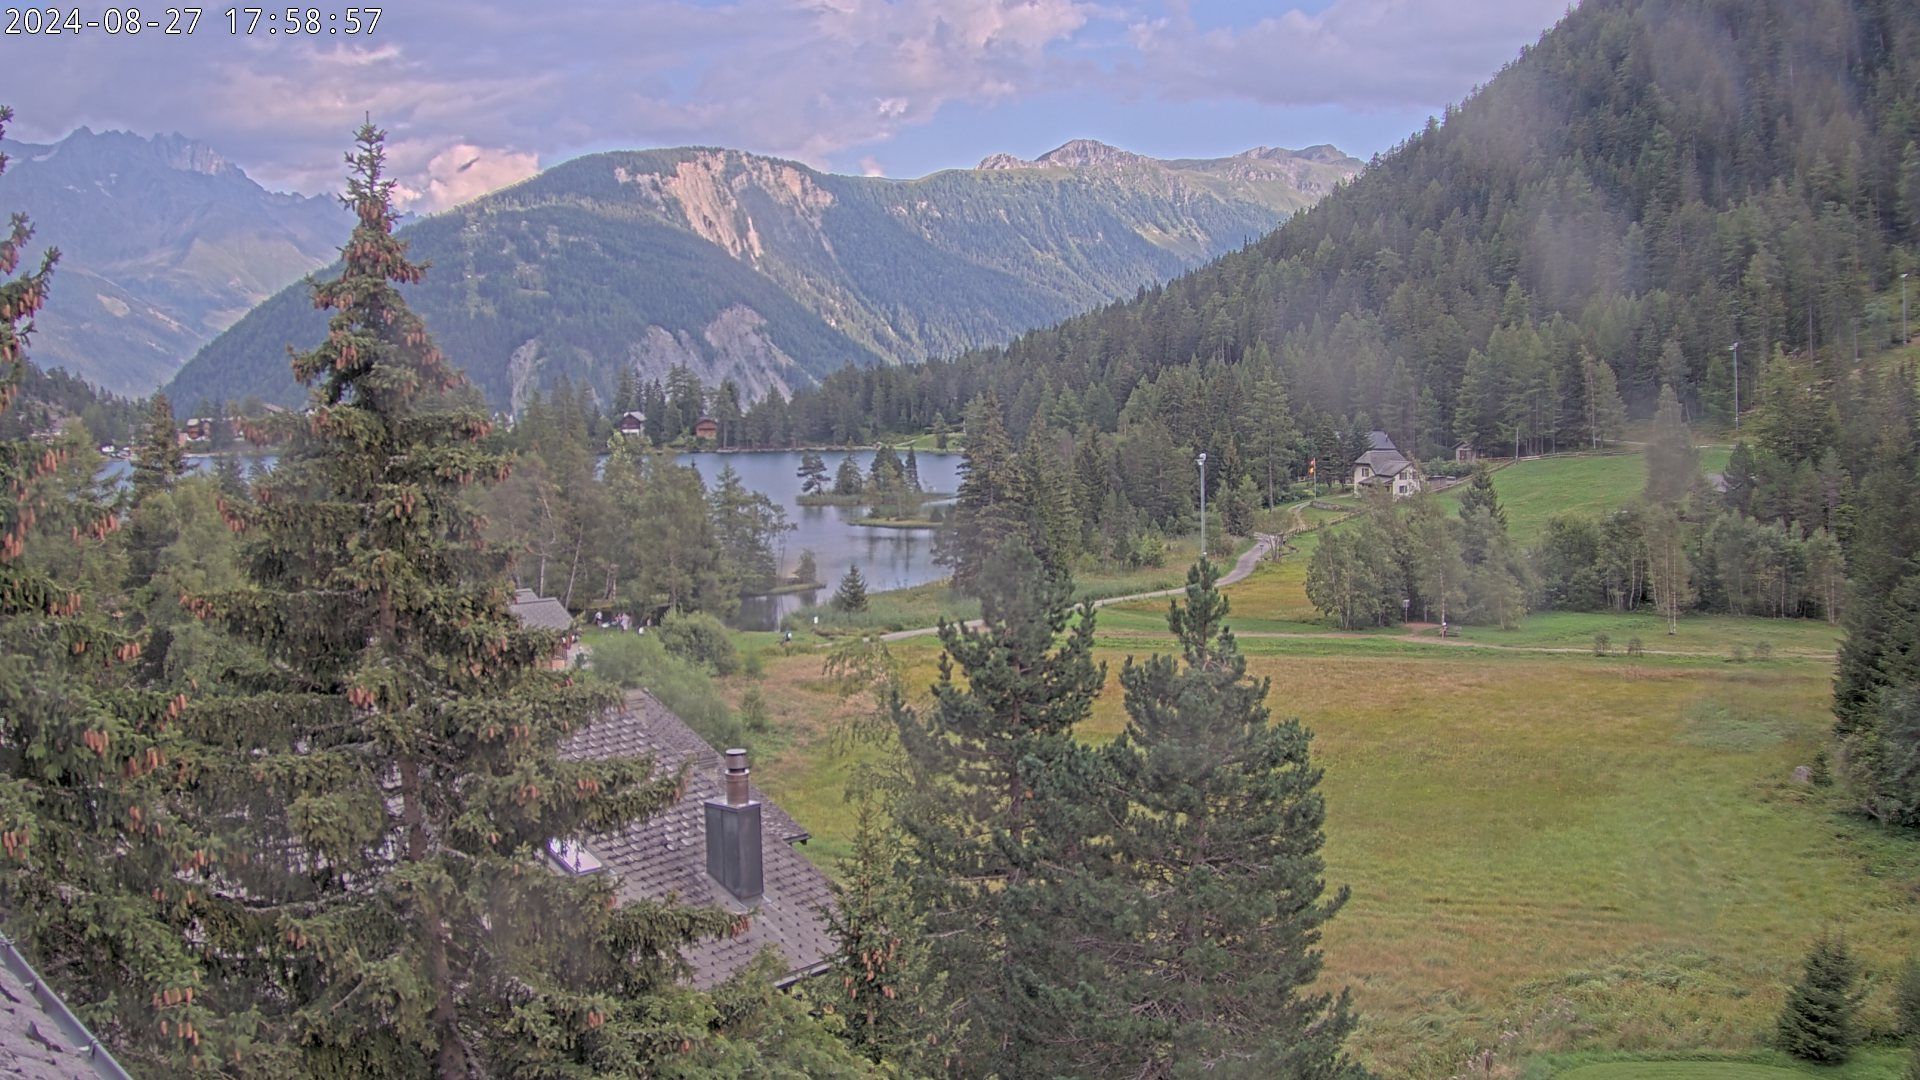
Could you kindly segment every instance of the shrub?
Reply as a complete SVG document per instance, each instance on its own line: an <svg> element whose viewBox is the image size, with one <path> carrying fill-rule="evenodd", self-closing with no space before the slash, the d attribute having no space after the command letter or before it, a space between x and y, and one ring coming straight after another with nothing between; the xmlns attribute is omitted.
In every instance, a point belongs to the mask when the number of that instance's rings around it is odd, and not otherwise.
<svg viewBox="0 0 1920 1080"><path fill-rule="evenodd" d="M1745 663L1748 658L1746 647L1742 644L1736 643L1730 647L1730 662L1737 663Z"/></svg>
<svg viewBox="0 0 1920 1080"><path fill-rule="evenodd" d="M1859 970L1841 937L1822 934L1809 951L1801 980L1792 987L1778 1024L1778 1043L1781 1049L1796 1058L1824 1064L1838 1064L1847 1061L1856 1040L1854 1017L1857 1006L1854 985Z"/></svg>
<svg viewBox="0 0 1920 1080"><path fill-rule="evenodd" d="M1771 641L1762 640L1753 645L1753 654L1754 658L1762 661L1771 659L1774 649Z"/></svg>
<svg viewBox="0 0 1920 1080"><path fill-rule="evenodd" d="M656 631L666 651L676 656L705 665L715 674L724 676L734 674L739 668L738 653L726 627L713 615L702 612L669 612Z"/></svg>
<svg viewBox="0 0 1920 1080"><path fill-rule="evenodd" d="M1132 533L1125 538L1121 545L1121 558L1129 569L1156 568L1164 565L1166 557L1166 542L1158 532L1147 530Z"/></svg>
<svg viewBox="0 0 1920 1080"><path fill-rule="evenodd" d="M1599 632L1594 635L1593 655L1603 657L1610 653L1611 640L1610 635L1604 632Z"/></svg>
<svg viewBox="0 0 1920 1080"><path fill-rule="evenodd" d="M668 652L658 634L612 634L594 642L590 670L594 677L624 689L646 689L718 750L745 744L745 730L719 695L707 670L697 663Z"/></svg>
<svg viewBox="0 0 1920 1080"><path fill-rule="evenodd" d="M1810 767L1810 780L1813 785L1820 787L1831 786L1833 779L1830 756L1824 747L1816 752Z"/></svg>
<svg viewBox="0 0 1920 1080"><path fill-rule="evenodd" d="M749 687L741 699L738 716L741 724L751 733L764 733L770 724L764 697L758 687Z"/></svg>
<svg viewBox="0 0 1920 1080"><path fill-rule="evenodd" d="M1894 1004L1897 1033L1909 1040L1920 1042L1920 957L1909 957L1894 991Z"/></svg>
<svg viewBox="0 0 1920 1080"><path fill-rule="evenodd" d="M1634 657L1641 657L1644 653L1644 648L1641 640L1637 635L1630 638L1627 644L1626 649L1628 655Z"/></svg>

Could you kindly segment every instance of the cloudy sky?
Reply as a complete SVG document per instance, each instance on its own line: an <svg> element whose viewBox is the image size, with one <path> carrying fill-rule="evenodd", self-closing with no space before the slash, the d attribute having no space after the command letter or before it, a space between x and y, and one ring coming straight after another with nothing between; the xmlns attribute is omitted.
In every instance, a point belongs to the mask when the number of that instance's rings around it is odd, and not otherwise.
<svg viewBox="0 0 1920 1080"><path fill-rule="evenodd" d="M46 142L82 125L150 134L174 130L209 142L267 186L313 192L335 188L350 130L366 112L389 131L394 166L417 210L440 209L579 154L607 149L689 144L720 145L799 159L820 168L906 177L972 164L993 151L1031 157L1073 137L1090 137L1156 156L1221 156L1259 145L1301 146L1328 141L1362 157L1387 148L1493 73L1565 12L1566 0L684 0L410 0L386 7L372 36L307 38L229 33L224 7L207 6L193 36L0 37L0 101L16 107L12 138Z"/></svg>

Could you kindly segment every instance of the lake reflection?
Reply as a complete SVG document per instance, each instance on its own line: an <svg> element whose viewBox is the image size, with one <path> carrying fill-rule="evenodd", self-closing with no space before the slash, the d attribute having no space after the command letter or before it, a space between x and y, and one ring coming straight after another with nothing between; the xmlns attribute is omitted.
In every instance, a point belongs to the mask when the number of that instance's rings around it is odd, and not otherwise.
<svg viewBox="0 0 1920 1080"><path fill-rule="evenodd" d="M784 508L795 529L785 535L778 550L782 575L793 572L802 551L813 550L825 589L810 593L744 599L736 623L743 629L775 629L782 617L816 599L824 600L852 565L858 564L871 592L919 585L947 575L933 560L933 529L877 529L852 524L869 510L860 506L802 507L798 505L800 453L781 451L727 452L679 454L678 461L697 468L710 489L724 467L731 465L747 488L764 494ZM921 483L925 490L951 493L958 488L961 454L922 452L916 455ZM819 453L831 477L850 452L828 451ZM852 452L864 475L874 455L869 450Z"/></svg>

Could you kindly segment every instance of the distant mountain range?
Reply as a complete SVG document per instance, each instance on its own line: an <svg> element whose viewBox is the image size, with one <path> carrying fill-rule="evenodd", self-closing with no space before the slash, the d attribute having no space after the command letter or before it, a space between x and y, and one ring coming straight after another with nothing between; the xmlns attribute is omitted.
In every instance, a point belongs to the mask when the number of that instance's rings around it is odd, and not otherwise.
<svg viewBox="0 0 1920 1080"><path fill-rule="evenodd" d="M0 179L0 213L26 211L35 227L34 248L57 247L62 254L50 302L38 318L31 354L41 366L63 368L120 395L144 395L173 376L186 359L263 299L336 256L352 220L334 198L270 193L205 145L175 134L150 138L82 128L51 146L5 141L10 167Z"/></svg>
<svg viewBox="0 0 1920 1080"><path fill-rule="evenodd" d="M975 169L946 171L910 181L822 174L800 164L723 149L698 148L602 153L566 162L531 179L405 228L414 256L434 265L408 298L494 406L510 409L563 376L609 396L624 366L652 379L683 363L710 383L731 377L753 396L804 386L845 365L907 363L994 343L1161 282L1257 238L1357 173L1363 163L1327 146L1292 151L1262 148L1222 159L1160 161L1089 141L1074 141L1031 162L996 154ZM323 322L299 286L274 295L205 347L173 380L168 391L185 406L222 398L293 402L301 396L288 374L284 347L319 340Z"/></svg>

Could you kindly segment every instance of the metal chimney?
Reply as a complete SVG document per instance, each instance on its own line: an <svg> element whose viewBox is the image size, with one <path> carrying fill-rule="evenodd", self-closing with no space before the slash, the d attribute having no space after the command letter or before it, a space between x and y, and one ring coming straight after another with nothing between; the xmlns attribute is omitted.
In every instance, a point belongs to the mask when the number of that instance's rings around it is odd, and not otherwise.
<svg viewBox="0 0 1920 1080"><path fill-rule="evenodd" d="M726 801L730 806L745 806L749 800L747 752L741 748L733 748L725 752L725 783Z"/></svg>
<svg viewBox="0 0 1920 1080"><path fill-rule="evenodd" d="M737 900L745 902L757 899L763 894L761 804L750 798L747 752L739 747L725 751L725 797L705 802L705 817L708 873Z"/></svg>

